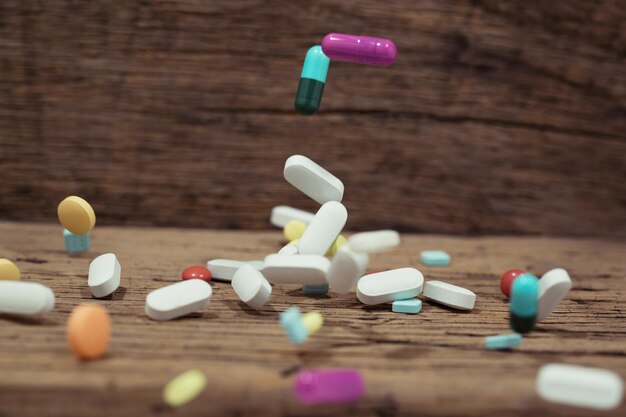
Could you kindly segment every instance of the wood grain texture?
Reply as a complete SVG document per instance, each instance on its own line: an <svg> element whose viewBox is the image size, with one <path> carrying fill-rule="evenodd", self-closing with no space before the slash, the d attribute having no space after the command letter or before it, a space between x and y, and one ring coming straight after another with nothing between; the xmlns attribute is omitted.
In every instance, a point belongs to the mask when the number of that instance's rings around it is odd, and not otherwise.
<svg viewBox="0 0 626 417"><path fill-rule="evenodd" d="M71 257L64 254L60 226L0 222L0 256L12 259L20 266L24 280L40 282L53 288L57 298L55 309L41 320L0 317L0 416L138 416L145 415L226 416L279 415L290 416L335 415L368 416L590 416L589 410L556 405L541 400L535 393L535 378L540 365L555 362L608 368L626 379L626 277L623 259L624 241L520 237L458 238L427 235L402 235L402 245L392 252L371 256L370 271L414 265L422 271L427 279L439 279L471 289L478 295L475 310L463 313L427 302L416 317L391 313L389 305L365 307L353 295L304 296L296 286L274 286L270 303L259 312L245 308L227 283L212 283L214 294L208 310L170 322L153 322L144 315L144 300L149 291L177 281L183 268L217 257L247 260L260 258L281 247L280 233L141 228L98 227L94 231L92 252ZM499 291L499 276L506 268L521 267L538 274L558 265L569 270L575 286L553 314L525 338L521 347L511 352L485 351L483 337L508 331L508 303ZM307 367L353 367L362 371L367 383L366 397L351 406L304 407L296 402L290 389L295 371ZM73 307L86 301L105 305L112 315L113 335L109 353L101 360L82 364L70 354L65 337L65 323ZM93 300L86 284L89 261L99 254L111 251L117 254L122 266L122 285L109 300ZM194 402L172 411L162 403L162 387L175 375L190 368L200 368L209 378L209 388ZM291 346L277 322L279 312L294 304L304 311L318 310L325 316L324 328L302 347ZM454 260L450 268L429 268L419 265L419 250L446 249ZM621 417L626 409L625 405L601 415Z"/></svg>
<svg viewBox="0 0 626 417"><path fill-rule="evenodd" d="M391 224L402 231L474 234L530 233L535 234L626 236L626 133L626 63L626 4L621 0L552 2L450 1L281 2L277 1L51 1L46 2L5 0L0 7L0 219L54 221L54 204L69 194L80 194L95 204L100 224L169 225L220 228L268 228L267 213L272 205L289 204L314 210L313 204L282 181L282 164L289 155L300 152L317 160L345 182L351 229L362 229ZM332 63L320 114L305 119L292 109L295 90L305 50L331 31L374 34L394 39L400 51L396 64L385 69L339 63Z"/></svg>

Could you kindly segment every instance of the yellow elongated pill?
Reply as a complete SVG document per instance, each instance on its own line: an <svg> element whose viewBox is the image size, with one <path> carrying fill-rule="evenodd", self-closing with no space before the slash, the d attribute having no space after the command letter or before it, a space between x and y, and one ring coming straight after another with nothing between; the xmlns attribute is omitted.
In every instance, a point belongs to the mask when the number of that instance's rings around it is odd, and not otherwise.
<svg viewBox="0 0 626 417"><path fill-rule="evenodd" d="M338 252L341 247L347 243L347 239L341 235L339 235L329 249L326 254L326 256L333 256Z"/></svg>
<svg viewBox="0 0 626 417"><path fill-rule="evenodd" d="M63 226L72 233L78 235L84 235L94 228L96 221L95 212L89 203L83 199L77 196L69 196L59 203L57 211L59 220Z"/></svg>
<svg viewBox="0 0 626 417"><path fill-rule="evenodd" d="M298 220L292 220L286 224L283 230L284 235L287 241L292 241L299 238L303 235L306 228L307 228L307 224L302 221Z"/></svg>
<svg viewBox="0 0 626 417"><path fill-rule="evenodd" d="M172 379L165 387L163 393L165 403L173 407L180 406L196 398L205 389L207 382L206 377L203 372L197 369L192 369L181 374Z"/></svg>
<svg viewBox="0 0 626 417"><path fill-rule="evenodd" d="M21 275L19 269L13 262L9 260L4 258L0 258L0 280L20 280Z"/></svg>
<svg viewBox="0 0 626 417"><path fill-rule="evenodd" d="M315 333L322 327L324 319L322 315L316 311L315 311L304 314L302 317L302 323L307 330L309 336Z"/></svg>

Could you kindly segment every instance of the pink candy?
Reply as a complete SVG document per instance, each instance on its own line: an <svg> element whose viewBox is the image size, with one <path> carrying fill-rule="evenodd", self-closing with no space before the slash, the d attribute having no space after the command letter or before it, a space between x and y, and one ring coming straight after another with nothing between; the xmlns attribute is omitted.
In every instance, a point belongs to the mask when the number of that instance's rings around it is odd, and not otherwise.
<svg viewBox="0 0 626 417"><path fill-rule="evenodd" d="M307 404L340 403L355 402L363 396L365 389L365 383L363 378L359 371L352 369L305 369L298 373L294 385L294 390L300 402Z"/></svg>

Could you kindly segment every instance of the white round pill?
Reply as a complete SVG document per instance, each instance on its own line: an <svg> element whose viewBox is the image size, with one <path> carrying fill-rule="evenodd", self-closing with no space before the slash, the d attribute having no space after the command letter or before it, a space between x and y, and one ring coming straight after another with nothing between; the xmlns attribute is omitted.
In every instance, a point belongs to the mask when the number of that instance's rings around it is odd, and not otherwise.
<svg viewBox="0 0 626 417"><path fill-rule="evenodd" d="M250 265L244 265L234 274L231 285L240 299L252 308L259 309L268 302L273 288L263 275L263 274Z"/></svg>

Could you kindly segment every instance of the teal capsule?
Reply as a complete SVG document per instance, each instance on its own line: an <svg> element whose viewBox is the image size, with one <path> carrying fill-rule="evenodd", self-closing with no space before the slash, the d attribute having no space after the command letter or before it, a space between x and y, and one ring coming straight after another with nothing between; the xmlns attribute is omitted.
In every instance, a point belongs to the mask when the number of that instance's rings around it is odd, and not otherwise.
<svg viewBox="0 0 626 417"><path fill-rule="evenodd" d="M304 115L310 115L316 112L319 108L330 62L330 60L323 52L321 46L317 45L310 48L306 55L296 95L295 104L296 110Z"/></svg>
<svg viewBox="0 0 626 417"><path fill-rule="evenodd" d="M519 276L514 281L511 289L510 312L510 323L513 330L518 333L529 333L534 327L538 310L539 283L536 276L527 273Z"/></svg>

